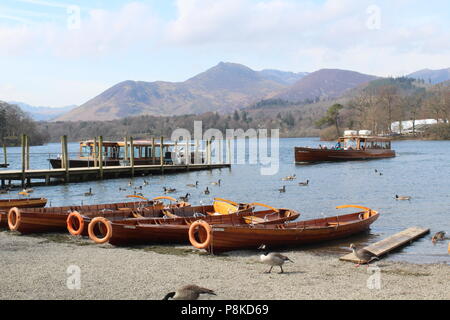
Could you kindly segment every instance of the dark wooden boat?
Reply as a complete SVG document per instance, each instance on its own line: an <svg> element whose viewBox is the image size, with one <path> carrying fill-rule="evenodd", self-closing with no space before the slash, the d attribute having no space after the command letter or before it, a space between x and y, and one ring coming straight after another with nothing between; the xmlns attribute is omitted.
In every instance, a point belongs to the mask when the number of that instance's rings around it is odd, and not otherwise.
<svg viewBox="0 0 450 320"><path fill-rule="evenodd" d="M365 231L379 216L378 212L361 206L345 205L336 208L359 208L363 210L355 213L332 217L302 221L273 225L256 225L252 226L244 225L210 225L204 222L198 221L191 224L189 233L193 235L190 239L193 246L197 248L204 249L212 253L217 253L227 251L245 249L256 249L263 244L269 247L279 247L292 246L327 241L347 237Z"/></svg>
<svg viewBox="0 0 450 320"><path fill-rule="evenodd" d="M0 227L8 227L7 216L10 209L14 207L21 208L39 208L44 207L47 203L47 199L43 198L28 198L24 199L6 199L0 200Z"/></svg>
<svg viewBox="0 0 450 320"><path fill-rule="evenodd" d="M129 202L91 205L58 207L38 208L21 208L15 207L10 209L8 215L8 225L10 230L25 233L34 233L60 231L67 231L67 219L71 212L76 211L91 216L99 215L109 211L118 211L132 218L134 213L139 213L143 215L147 214L151 215L153 211L148 207L164 207L163 202L150 200L149 201Z"/></svg>
<svg viewBox="0 0 450 320"><path fill-rule="evenodd" d="M329 161L367 160L372 159L388 158L395 157L395 151L391 149L391 139L383 137L377 137L361 135L348 135L338 139L338 141L336 145L330 148L326 147L313 148L303 147L295 147L294 150L296 163L320 162Z"/></svg>
<svg viewBox="0 0 450 320"><path fill-rule="evenodd" d="M97 243L108 243L118 246L133 244L162 243L189 243L189 231L190 225L200 219L212 225L218 224L233 225L277 224L297 219L300 214L292 210L284 209L273 209L258 211L253 210L255 204L250 204L247 208L241 209L233 213L227 214L210 215L206 213L213 209L212 206L197 206L181 208L170 208L171 218L139 219L116 221L111 221L102 217L94 218L89 225L89 235L91 239Z"/></svg>

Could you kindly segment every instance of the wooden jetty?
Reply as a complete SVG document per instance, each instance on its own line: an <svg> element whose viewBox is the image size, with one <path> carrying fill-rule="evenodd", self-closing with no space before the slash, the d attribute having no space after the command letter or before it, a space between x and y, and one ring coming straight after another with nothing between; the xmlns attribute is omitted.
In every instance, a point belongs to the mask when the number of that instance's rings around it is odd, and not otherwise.
<svg viewBox="0 0 450 320"><path fill-rule="evenodd" d="M95 157L92 162L93 167L70 167L68 148L67 136L61 137L61 168L47 169L30 169L30 157L28 137L24 134L22 137L22 151L21 153L22 165L20 170L4 170L0 171L0 188L4 188L6 184L11 185L11 181L20 181L22 186L36 184L46 184L65 183L138 176L153 174L173 173L200 170L207 170L225 168L231 168L231 158L227 157L230 161L226 164L221 157L222 150L219 151L219 159L218 163L212 163L211 146L211 141L206 141L206 152L205 156L206 160L199 163L187 160L183 163L169 163L165 161L162 154L152 164L138 165L134 160L134 155L133 138L129 137L125 138L126 144L126 151L125 156L128 161L124 164L119 165L105 166L104 156L102 152L95 152ZM94 140L96 144L96 150L103 150L103 138L99 137ZM186 143L185 147L188 151L192 146ZM3 150L6 163L6 149L4 146ZM159 145L163 146L163 137L161 137ZM199 142L197 140L195 148L197 150ZM227 151L231 154L231 149ZM222 145L220 140L219 147ZM155 144L153 137L153 146Z"/></svg>
<svg viewBox="0 0 450 320"><path fill-rule="evenodd" d="M364 247L364 249L374 254L378 257L382 256L419 238L430 232L430 229L428 229L417 227L411 227L378 242L372 244L368 246ZM354 253L350 253L340 258L340 260L344 261L348 261L352 262L359 263L360 259L357 258Z"/></svg>

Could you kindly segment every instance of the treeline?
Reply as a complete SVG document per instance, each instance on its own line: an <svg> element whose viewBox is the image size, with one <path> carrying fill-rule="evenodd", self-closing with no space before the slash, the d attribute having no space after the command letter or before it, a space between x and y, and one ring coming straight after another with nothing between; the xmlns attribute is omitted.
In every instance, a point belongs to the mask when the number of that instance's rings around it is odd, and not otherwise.
<svg viewBox="0 0 450 320"><path fill-rule="evenodd" d="M339 112L336 118L336 124L323 129L320 136L324 139L333 139L337 137L336 127L343 129L355 129L353 130L366 129L370 130L375 134L392 134L391 123L398 121L428 119L444 120L445 121L450 119L450 87L449 83L444 83L432 86L428 86L421 81L403 77L401 78L395 78L381 79L373 81L366 87L355 94L343 107ZM429 138L440 139L445 139L448 134L438 134L446 132L448 125L444 123L439 130L435 129L433 134L425 133ZM413 135L417 133L413 127ZM321 121L329 124L327 121Z"/></svg>
<svg viewBox="0 0 450 320"><path fill-rule="evenodd" d="M16 105L12 105L5 102L0 101L0 144L4 144L8 146L16 146L21 144L21 135L25 134L29 136L31 146L32 145L41 145L49 141L50 137L46 130L41 130L35 121L34 121Z"/></svg>

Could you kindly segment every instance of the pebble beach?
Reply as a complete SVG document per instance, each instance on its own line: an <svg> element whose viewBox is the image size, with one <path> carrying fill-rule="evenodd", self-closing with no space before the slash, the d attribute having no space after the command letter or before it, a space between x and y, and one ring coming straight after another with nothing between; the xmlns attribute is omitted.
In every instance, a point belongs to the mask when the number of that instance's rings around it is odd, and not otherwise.
<svg viewBox="0 0 450 320"><path fill-rule="evenodd" d="M285 264L283 274L279 274L280 268L274 268L271 274L264 273L269 267L259 262L259 251L237 251L218 256L212 256L188 246L153 246L118 248L108 244L96 245L86 238L74 237L64 234L51 234L24 236L8 231L0 231L0 299L136 299L160 300L168 292L187 284L196 284L214 290L218 296L202 296L201 299L219 299L223 300L256 299L270 300L283 299L291 300L308 299L450 299L450 264L413 264L382 259L369 267L363 266L357 267L352 263L339 261L339 256L321 255L299 251L281 251L295 262ZM79 289L68 286L67 281L73 275L69 272L75 266L80 269Z"/></svg>

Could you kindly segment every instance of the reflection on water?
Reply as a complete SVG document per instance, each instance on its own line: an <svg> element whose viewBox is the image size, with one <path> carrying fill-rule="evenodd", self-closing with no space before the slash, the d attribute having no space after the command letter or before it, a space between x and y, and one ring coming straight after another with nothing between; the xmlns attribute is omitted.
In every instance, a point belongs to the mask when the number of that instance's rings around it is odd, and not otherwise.
<svg viewBox="0 0 450 320"><path fill-rule="evenodd" d="M161 195L164 187L176 188L175 197L183 196L188 192L192 195L190 202L194 204L211 202L214 197L228 198L241 202L262 202L277 207L288 207L302 212L301 219L305 219L347 213L348 210L335 210L336 205L349 204L356 204L370 207L380 212L381 216L373 225L369 233L346 239L318 245L299 248L322 254L340 255L350 251L347 247L351 242L363 246L377 241L411 226L418 226L430 228L431 234L388 256L388 259L416 262L450 262L450 257L447 253L447 242L432 244L431 235L443 229L450 235L450 141L393 141L393 147L397 153L397 157L388 159L335 163L324 163L312 165L294 165L293 146L312 146L320 143L318 139L308 139L280 139L280 171L274 176L264 176L260 174L260 167L256 165L233 165L231 169L192 172L132 178L133 187L128 187L129 179L122 179L77 183L65 185L36 187L33 196L47 197L53 206L83 203L87 204L123 201L127 195L134 193L134 187L142 186L144 178L151 183L138 191L149 197ZM31 148L31 152L41 154L31 158L31 169L48 168L48 154L59 154L60 147L57 143ZM20 166L20 148L9 148L9 161L14 169ZM393 198L396 194L413 196L411 201L397 201ZM292 181L281 181L281 177L296 174L297 179ZM78 144L69 144L69 151L77 153ZM309 187L299 186L297 182L310 180ZM194 184L198 180L199 188L188 188L186 184ZM91 198L83 195L92 188L94 194ZM221 178L221 187L210 184ZM207 185L211 191L210 196L203 193ZM281 193L277 190L286 185L286 193ZM119 187L128 190L119 192ZM382 175L375 173L376 168ZM18 190L14 190L15 197Z"/></svg>

